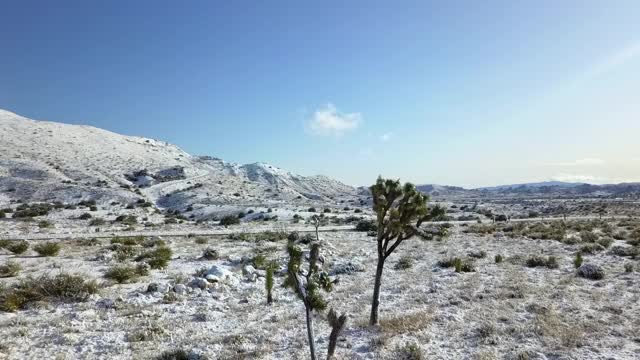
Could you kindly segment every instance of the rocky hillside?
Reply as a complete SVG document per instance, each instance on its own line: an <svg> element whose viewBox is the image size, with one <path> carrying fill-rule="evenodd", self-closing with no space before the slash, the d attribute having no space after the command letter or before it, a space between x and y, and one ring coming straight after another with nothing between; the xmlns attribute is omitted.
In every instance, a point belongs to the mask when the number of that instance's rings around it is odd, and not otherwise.
<svg viewBox="0 0 640 360"><path fill-rule="evenodd" d="M41 201L57 201L68 203L94 199L103 204L144 199L162 208L194 211L198 216L225 206L269 206L286 203L328 203L353 200L357 197L357 189L324 176L299 176L267 164L259 163L244 165L228 163L214 157L194 156L169 143L148 138L125 136L97 128L28 119L0 109L0 204L19 199L26 202Z"/></svg>

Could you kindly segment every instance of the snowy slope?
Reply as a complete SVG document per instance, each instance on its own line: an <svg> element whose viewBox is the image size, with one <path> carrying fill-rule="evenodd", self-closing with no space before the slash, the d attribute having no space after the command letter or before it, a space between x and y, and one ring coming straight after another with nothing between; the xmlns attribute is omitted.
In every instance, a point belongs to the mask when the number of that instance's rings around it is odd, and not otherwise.
<svg viewBox="0 0 640 360"><path fill-rule="evenodd" d="M192 156L174 145L161 141L139 137L125 136L93 127L32 120L0 109L0 204L16 198L26 201L60 201L68 203L91 199L104 203L144 198L155 203L158 207L184 210L189 207L204 209L226 205L253 206L289 203L328 202L357 196L356 189L324 176L299 176L267 164L259 163L244 165L229 163L213 157Z"/></svg>

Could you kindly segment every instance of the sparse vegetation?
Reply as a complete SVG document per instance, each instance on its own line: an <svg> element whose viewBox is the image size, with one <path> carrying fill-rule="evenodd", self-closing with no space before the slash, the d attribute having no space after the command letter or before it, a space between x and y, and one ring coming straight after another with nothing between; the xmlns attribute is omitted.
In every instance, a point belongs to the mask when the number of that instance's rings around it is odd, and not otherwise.
<svg viewBox="0 0 640 360"><path fill-rule="evenodd" d="M21 266L17 263L13 261L9 261L4 264L0 266L0 278L14 277L18 275L18 273L22 270Z"/></svg>
<svg viewBox="0 0 640 360"><path fill-rule="evenodd" d="M396 270L404 270L409 269L414 266L413 265L414 263L413 258L412 258L408 256L403 256L405 257L401 257L395 265L394 268Z"/></svg>
<svg viewBox="0 0 640 360"><path fill-rule="evenodd" d="M33 250L37 252L40 256L45 257L50 257L57 256L61 248L60 244L56 242L47 242L43 243L40 243L33 246Z"/></svg>
<svg viewBox="0 0 640 360"><path fill-rule="evenodd" d="M172 253L171 249L165 246L161 246L156 248L156 249L145 252L137 257L135 261L144 261L153 269L159 269L166 268L168 265L173 253Z"/></svg>
<svg viewBox="0 0 640 360"><path fill-rule="evenodd" d="M109 268L105 274L105 278L113 280L119 283L129 282L136 279L141 276L145 276L148 275L149 271L148 267L144 264L138 264L137 266L129 265L117 265Z"/></svg>
<svg viewBox="0 0 640 360"><path fill-rule="evenodd" d="M6 244L6 249L10 251L12 253L18 255L25 253L28 249L30 244L26 241L22 240L18 241L11 241L7 246Z"/></svg>
<svg viewBox="0 0 640 360"><path fill-rule="evenodd" d="M550 269L555 269L559 267L559 265L556 257L552 256L545 257L534 255L527 258L526 263L526 267L546 267Z"/></svg>
<svg viewBox="0 0 640 360"><path fill-rule="evenodd" d="M23 309L36 302L49 302L53 301L68 302L77 302L84 301L92 294L98 293L98 284L93 280L87 280L82 276L62 273L54 276L44 275L37 278L27 278L9 287L4 287L0 288L0 311L8 312L12 312Z"/></svg>

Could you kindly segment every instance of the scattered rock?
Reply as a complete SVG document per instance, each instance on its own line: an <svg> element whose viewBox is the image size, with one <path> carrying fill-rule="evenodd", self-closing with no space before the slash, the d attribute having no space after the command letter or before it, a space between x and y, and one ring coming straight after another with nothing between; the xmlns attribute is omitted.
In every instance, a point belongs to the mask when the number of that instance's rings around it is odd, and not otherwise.
<svg viewBox="0 0 640 360"><path fill-rule="evenodd" d="M182 284L177 284L173 286L173 291L178 294L183 295L187 293L187 289L186 285Z"/></svg>
<svg viewBox="0 0 640 360"><path fill-rule="evenodd" d="M336 263L332 265L329 271L329 275L333 276L338 275L346 275L353 274L357 272L365 272L365 266L361 263L349 261L344 263Z"/></svg>
<svg viewBox="0 0 640 360"><path fill-rule="evenodd" d="M256 270L252 265L245 265L244 267L243 265L242 272L244 276L245 276L253 274L257 271Z"/></svg>
<svg viewBox="0 0 640 360"><path fill-rule="evenodd" d="M593 280L599 280L604 278L605 273L601 266L590 264L584 264L579 267L577 271L577 275L581 277Z"/></svg>
<svg viewBox="0 0 640 360"><path fill-rule="evenodd" d="M233 272L226 268L222 266L218 265L214 265L206 273L205 277L208 281L213 282L229 284L237 284L239 281Z"/></svg>
<svg viewBox="0 0 640 360"><path fill-rule="evenodd" d="M204 250L202 257L203 258L207 260L216 260L219 258L219 254L218 251L212 248L208 248Z"/></svg>
<svg viewBox="0 0 640 360"><path fill-rule="evenodd" d="M208 279L196 277L198 278L194 278L189 284L192 288L195 288L203 290L207 289L209 286L209 281L207 280Z"/></svg>

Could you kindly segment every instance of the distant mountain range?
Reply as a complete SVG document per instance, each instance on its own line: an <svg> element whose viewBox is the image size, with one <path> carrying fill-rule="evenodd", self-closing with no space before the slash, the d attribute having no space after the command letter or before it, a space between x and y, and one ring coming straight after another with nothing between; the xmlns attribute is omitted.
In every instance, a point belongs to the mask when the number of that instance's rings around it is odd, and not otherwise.
<svg viewBox="0 0 640 360"><path fill-rule="evenodd" d="M597 185L585 183L575 183L555 181L548 181L544 182L538 182L517 184L503 185L470 189L466 189L459 187L447 186L428 184L416 186L419 190L427 194L444 196L449 195L480 195L485 194L508 195L544 195L609 196L621 196L635 194L640 194L640 183L628 183Z"/></svg>

